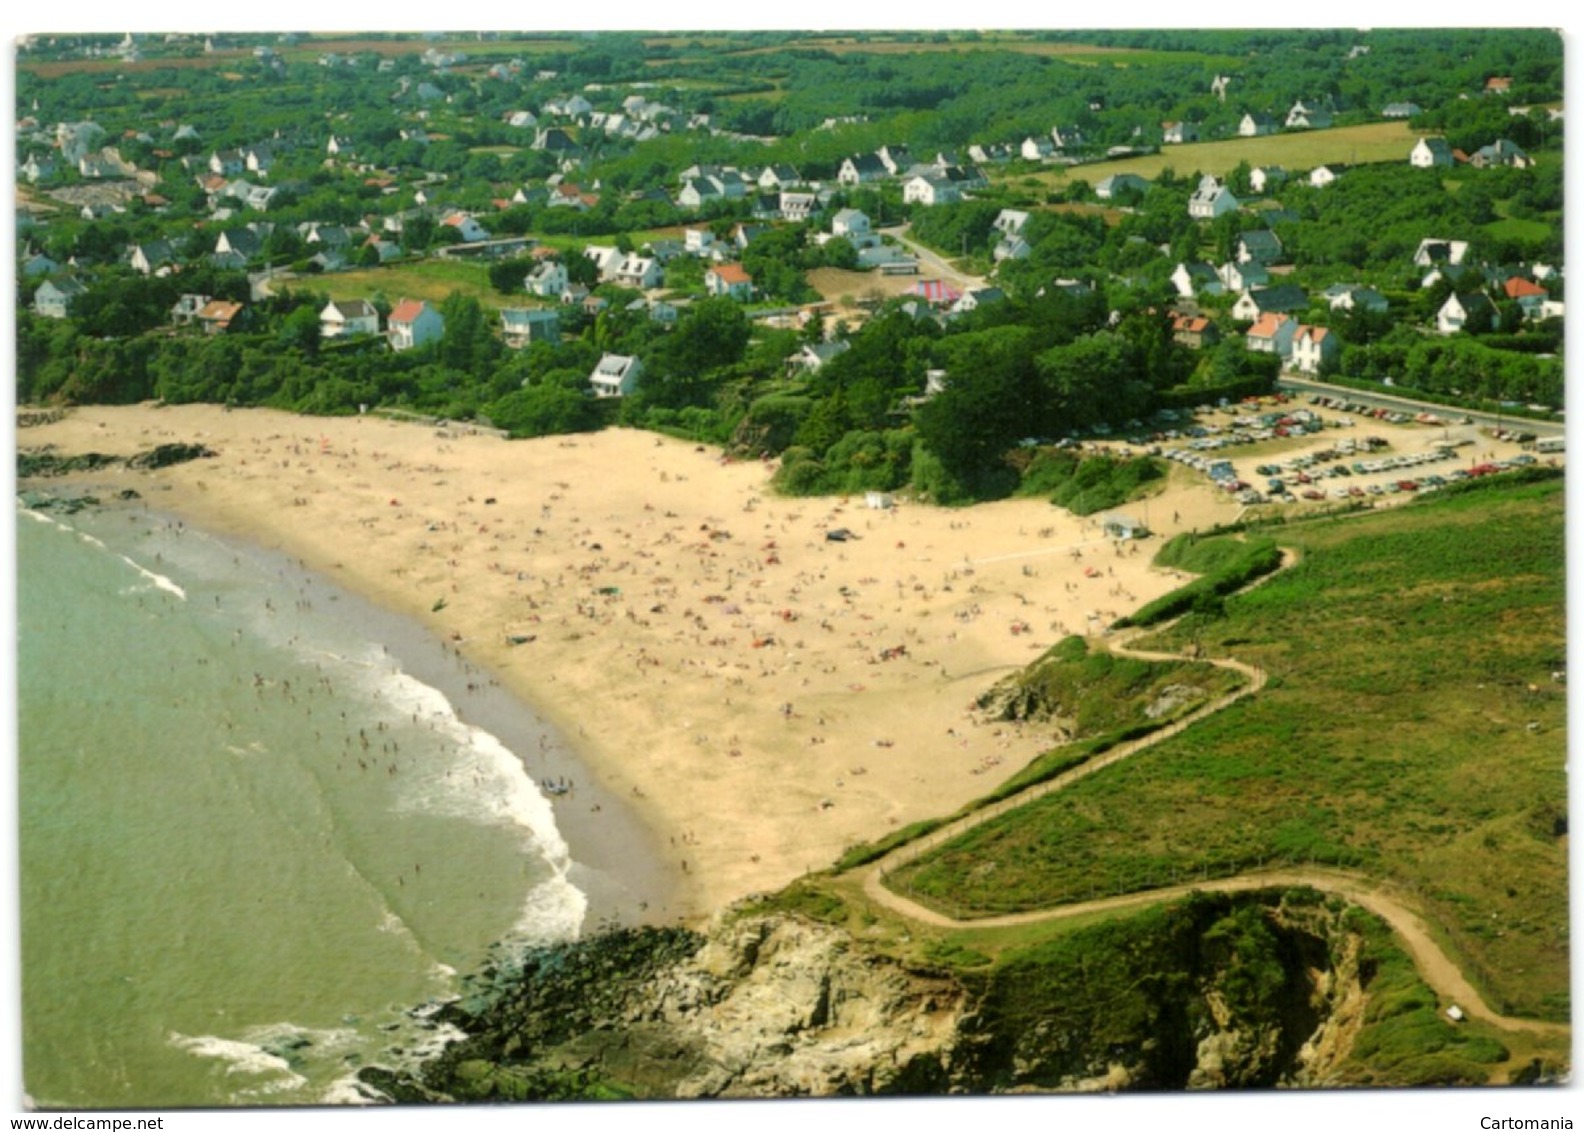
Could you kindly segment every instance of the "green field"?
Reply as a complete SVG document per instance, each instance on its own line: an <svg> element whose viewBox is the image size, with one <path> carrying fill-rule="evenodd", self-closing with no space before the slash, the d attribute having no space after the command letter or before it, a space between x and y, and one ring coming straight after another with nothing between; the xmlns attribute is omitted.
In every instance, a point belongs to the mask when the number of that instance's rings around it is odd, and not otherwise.
<svg viewBox="0 0 1584 1132"><path fill-rule="evenodd" d="M1272 677L1264 691L1125 762L978 827L890 875L891 886L959 917L1031 909L1273 865L1325 864L1390 880L1418 898L1441 942L1496 1010L1557 1021L1569 1017L1564 684L1551 677L1565 666L1563 491L1559 479L1444 498L1378 514L1289 525L1272 532L1302 560L1260 587L1227 600L1224 617L1138 641L1140 648L1183 648L1200 632L1204 649L1261 665Z"/></svg>
<svg viewBox="0 0 1584 1132"><path fill-rule="evenodd" d="M394 304L404 298L425 300L435 305L443 302L450 293L456 292L473 297L488 309L513 305L516 299L501 294L490 285L486 266L480 263L429 259L417 262L341 272L320 276L304 276L290 282L291 289L322 291L334 299L366 299L380 291Z"/></svg>

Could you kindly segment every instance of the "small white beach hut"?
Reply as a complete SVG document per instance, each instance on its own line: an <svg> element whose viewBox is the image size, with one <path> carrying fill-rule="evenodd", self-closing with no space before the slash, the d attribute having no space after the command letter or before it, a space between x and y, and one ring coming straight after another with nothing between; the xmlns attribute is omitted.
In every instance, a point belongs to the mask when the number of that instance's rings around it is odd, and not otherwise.
<svg viewBox="0 0 1584 1132"><path fill-rule="evenodd" d="M1142 538L1149 532L1143 523L1132 517L1119 512L1112 512L1102 517L1102 526L1106 537L1116 539L1127 539Z"/></svg>

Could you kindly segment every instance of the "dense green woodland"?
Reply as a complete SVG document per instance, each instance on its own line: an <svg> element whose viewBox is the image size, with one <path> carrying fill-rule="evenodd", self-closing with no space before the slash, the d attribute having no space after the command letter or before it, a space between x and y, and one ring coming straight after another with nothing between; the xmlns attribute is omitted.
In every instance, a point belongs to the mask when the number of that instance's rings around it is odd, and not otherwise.
<svg viewBox="0 0 1584 1132"><path fill-rule="evenodd" d="M490 422L520 436L589 429L616 421L785 457L778 482L794 493L915 487L944 502L1012 493L1027 470L1016 446L1270 387L1276 359L1247 351L1236 332L1198 350L1172 340L1170 273L1179 262L1228 260L1244 231L1268 225L1312 300L1301 321L1333 328L1344 345L1335 372L1447 396L1562 405L1561 320L1533 323L1503 298L1472 334L1426 334L1453 282L1424 287L1411 256L1424 238L1468 240L1470 264L1561 264L1562 122L1509 106L1560 100L1561 41L1543 30L1126 32L880 35L732 34L458 37L441 45L468 58L444 69L421 62L426 40L341 36L336 48L357 64L321 65L315 43L237 36L211 60L197 42L150 44L143 62L75 61L94 36L42 40L18 55L18 109L43 124L93 118L127 158L159 174L160 208L135 197L124 212L89 221L59 210L21 239L58 263L91 263L69 320L40 319L29 308L40 277L18 280L17 395L24 402L209 401L335 414L382 406ZM680 170L697 162L793 164L806 179L830 179L846 156L902 142L922 161L937 150L1046 134L1053 123L1078 125L1092 157L1112 145L1158 144L1161 120L1198 121L1206 138L1233 134L1245 110L1282 115L1296 98L1330 104L1339 124L1375 122L1387 101L1419 104L1412 126L1470 150L1503 136L1539 157L1533 168L1412 170L1405 161L1356 167L1324 190L1293 182L1268 202L1251 192L1247 161L1226 176L1247 209L1212 222L1190 220L1186 205L1199 180L1189 147L1143 191L1100 203L1080 166L1055 190L1027 163L1003 167L974 199L932 208L905 204L896 182L840 190L809 222L765 229L740 255L764 306L815 300L808 272L855 263L851 244L810 240L844 206L887 224L910 220L913 237L993 280L1007 298L943 322L898 299L874 306L860 326L817 319L802 331L771 329L728 299L703 299L703 263L683 257L666 267L666 292L687 302L674 329L625 308L639 293L599 282L578 246L591 240L634 250L656 229L702 220L722 239L751 214L748 198L683 211L671 200ZM394 355L380 342L321 342L317 315L326 303L297 224L376 222L411 203L420 184L431 201L401 232L407 262L458 236L434 220L441 208L477 211L495 236L525 235L561 246L570 275L610 302L597 316L565 307L559 344L506 350L493 308L459 290L441 305L447 331L440 342ZM190 263L214 248L208 197L179 159L265 140L276 150L278 198L260 218L275 225L249 266L289 266L299 273L217 338L171 328L169 310L182 292L249 301L246 275L201 266L164 279L117 266L129 244L165 239ZM593 146L579 179L600 197L588 211L550 206L541 188L519 204L498 204L557 168L506 115L592 84L611 107L631 88L713 123L634 143L580 131ZM613 404L588 397L587 375L603 353L639 355L646 369L637 394ZM996 264L994 219L1006 206L1028 210L1029 258ZM1388 299L1386 313L1331 311L1319 293L1337 283L1371 285ZM484 294L521 295L526 259L469 268ZM794 364L796 351L829 335L851 346L811 372ZM359 168L323 160L330 132L355 138ZM1199 309L1229 330L1232 295L1198 296ZM946 392L921 398L929 370L945 370ZM1482 94L1491 76L1511 78L1507 97ZM196 126L199 138L171 140L175 122ZM1216 75L1229 78L1225 100L1210 91ZM49 186L84 180L67 166ZM377 252L361 248L353 264L376 265ZM422 120L427 141L402 135ZM18 162L37 147L19 138Z"/></svg>

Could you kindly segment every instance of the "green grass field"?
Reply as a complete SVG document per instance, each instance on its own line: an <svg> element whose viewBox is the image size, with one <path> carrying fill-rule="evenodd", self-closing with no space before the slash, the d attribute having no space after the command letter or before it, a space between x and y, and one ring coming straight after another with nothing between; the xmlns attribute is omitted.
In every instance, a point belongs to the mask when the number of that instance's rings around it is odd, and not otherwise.
<svg viewBox="0 0 1584 1132"><path fill-rule="evenodd" d="M315 276L306 276L290 282L293 289L324 291L335 299L365 299L380 291L394 304L404 298L425 300L433 304L443 302L453 291L474 297L485 307L498 309L521 301L498 293L491 285L484 264L459 261L427 259L415 262Z"/></svg>
<svg viewBox="0 0 1584 1132"><path fill-rule="evenodd" d="M986 824L891 875L892 886L956 915L981 915L1042 907L1275 864L1327 863L1390 879L1419 898L1444 945L1498 1011L1551 1019L1568 1017L1565 688L1551 676L1565 666L1563 490L1554 480L1441 499L1364 517L1293 524L1275 530L1279 542L1301 552L1300 564L1226 604L1226 617L1201 627L1204 649L1262 665L1272 675L1267 689L1128 761ZM1140 647L1184 648L1193 632L1183 624Z"/></svg>

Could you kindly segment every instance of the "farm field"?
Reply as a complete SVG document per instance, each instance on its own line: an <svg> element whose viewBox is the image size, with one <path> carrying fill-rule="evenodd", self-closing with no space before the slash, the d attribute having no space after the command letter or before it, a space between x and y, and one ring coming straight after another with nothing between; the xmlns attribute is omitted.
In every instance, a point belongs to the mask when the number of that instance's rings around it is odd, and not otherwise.
<svg viewBox="0 0 1584 1132"><path fill-rule="evenodd" d="M1166 146L1154 154L1043 171L1002 174L1001 181L1036 182L1055 189L1077 179L1093 183L1113 174L1131 173L1155 180L1164 168L1174 169L1180 177L1195 172L1225 176L1241 162L1257 165L1277 165L1292 171L1304 171L1325 163L1360 164L1399 161L1407 168L1407 157L1417 137L1405 122L1383 122L1321 130Z"/></svg>

